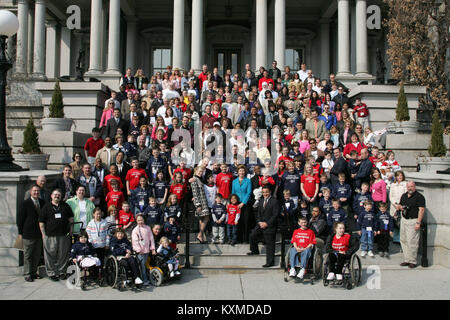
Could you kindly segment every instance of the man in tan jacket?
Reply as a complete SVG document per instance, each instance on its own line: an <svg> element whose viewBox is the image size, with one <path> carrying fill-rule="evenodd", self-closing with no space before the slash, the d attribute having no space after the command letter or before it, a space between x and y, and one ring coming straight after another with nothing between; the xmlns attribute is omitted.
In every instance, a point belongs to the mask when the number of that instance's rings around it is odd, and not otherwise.
<svg viewBox="0 0 450 320"><path fill-rule="evenodd" d="M115 160L116 156L118 152L119 151L112 148L112 142L111 138L107 136L104 141L105 141L105 146L97 152L96 157L96 159L100 158L105 165L108 169L110 165L115 162Z"/></svg>

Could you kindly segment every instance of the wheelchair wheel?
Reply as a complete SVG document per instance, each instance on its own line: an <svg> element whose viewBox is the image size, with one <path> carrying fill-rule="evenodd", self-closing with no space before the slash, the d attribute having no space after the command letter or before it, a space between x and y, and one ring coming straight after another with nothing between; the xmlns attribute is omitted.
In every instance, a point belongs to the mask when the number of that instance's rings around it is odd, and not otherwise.
<svg viewBox="0 0 450 320"><path fill-rule="evenodd" d="M353 254L350 265L351 281L354 286L359 286L362 276L362 270L360 257L356 254Z"/></svg>
<svg viewBox="0 0 450 320"><path fill-rule="evenodd" d="M105 265L105 270L103 274L104 277L107 285L112 287L116 287L118 277L119 269L117 258L111 255L107 258Z"/></svg>
<svg viewBox="0 0 450 320"><path fill-rule="evenodd" d="M156 287L161 285L163 280L163 274L159 268L153 268L150 272L150 281L153 286L157 286Z"/></svg>
<svg viewBox="0 0 450 320"><path fill-rule="evenodd" d="M322 267L323 261L321 250L319 248L315 248L315 250L313 258L313 270L314 278L316 279L320 279L322 271Z"/></svg>
<svg viewBox="0 0 450 320"><path fill-rule="evenodd" d="M287 282L289 281L289 275L290 263L289 265L290 257L290 247L287 251L287 255L286 253L285 258L284 277L284 281Z"/></svg>
<svg viewBox="0 0 450 320"><path fill-rule="evenodd" d="M123 265L120 265L120 263L118 263L119 268L118 269L118 274L117 281L116 285L120 292L126 289L127 279L128 281L127 271Z"/></svg>
<svg viewBox="0 0 450 320"><path fill-rule="evenodd" d="M81 282L81 270L77 263L75 263L71 260L70 259L70 264L67 269L66 271L66 275L70 282L73 286L79 286Z"/></svg>
<svg viewBox="0 0 450 320"><path fill-rule="evenodd" d="M322 272L323 285L326 286L330 285L329 284L329 282L327 279L329 271L329 258L327 253L323 259Z"/></svg>

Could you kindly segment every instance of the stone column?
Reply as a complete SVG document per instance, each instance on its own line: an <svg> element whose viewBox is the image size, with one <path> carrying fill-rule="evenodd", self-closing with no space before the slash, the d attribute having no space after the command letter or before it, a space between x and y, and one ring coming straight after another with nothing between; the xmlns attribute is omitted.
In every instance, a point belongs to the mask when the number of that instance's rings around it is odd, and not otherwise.
<svg viewBox="0 0 450 320"><path fill-rule="evenodd" d="M60 52L60 76L70 76L71 74L71 30L65 27L61 27L61 31Z"/></svg>
<svg viewBox="0 0 450 320"><path fill-rule="evenodd" d="M284 72L285 62L285 54L286 38L285 34L286 32L285 9L285 0L275 0L275 6L274 29L274 60L277 60L278 68Z"/></svg>
<svg viewBox="0 0 450 320"><path fill-rule="evenodd" d="M102 51L101 49L102 43L101 39L102 31L102 0L91 0L91 7L90 30L90 58L89 69L87 73L86 71L86 76L96 75L102 73L101 56Z"/></svg>
<svg viewBox="0 0 450 320"><path fill-rule="evenodd" d="M28 74L32 74L33 70L33 56L34 36L34 10L32 6L29 6L28 17L28 22L27 53L27 72Z"/></svg>
<svg viewBox="0 0 450 320"><path fill-rule="evenodd" d="M28 13L29 9L28 0L18 0L18 12L19 28L17 34L16 59L16 71L15 76L24 76L27 72L27 61L28 57L27 53L28 47Z"/></svg>
<svg viewBox="0 0 450 320"><path fill-rule="evenodd" d="M350 75L350 55L349 20L349 0L338 0L338 72L337 76L344 75Z"/></svg>
<svg viewBox="0 0 450 320"><path fill-rule="evenodd" d="M320 51L321 53L320 57L321 73L321 78L328 79L330 72L330 21L324 19L319 21L320 23L320 31L321 47Z"/></svg>
<svg viewBox="0 0 450 320"><path fill-rule="evenodd" d="M367 9L367 5L366 0L356 0L356 75L368 75L368 55L367 28L366 23Z"/></svg>
<svg viewBox="0 0 450 320"><path fill-rule="evenodd" d="M57 35L58 31L57 21L50 20L46 22L46 37L45 74L48 79L54 79L59 77L59 45L57 39Z"/></svg>
<svg viewBox="0 0 450 320"><path fill-rule="evenodd" d="M200 72L202 68L203 58L203 4L203 0L192 0L192 17L191 21L192 25L191 44L191 64L190 68L195 69L196 73Z"/></svg>
<svg viewBox="0 0 450 320"><path fill-rule="evenodd" d="M78 30L74 30L74 31L72 35L72 44L70 52L72 64L71 62L70 73L71 76L76 76L76 69L80 51L82 48L82 43L84 34Z"/></svg>
<svg viewBox="0 0 450 320"><path fill-rule="evenodd" d="M136 17L132 16L127 16L126 19L127 23L127 27L126 50L126 68L130 67L132 70L133 75L136 71L135 67L136 59L136 32L137 26L136 28L137 21Z"/></svg>
<svg viewBox="0 0 450 320"><path fill-rule="evenodd" d="M267 0L256 0L256 29L255 62L256 63L255 68L256 71L259 71L260 66L267 67L267 10Z"/></svg>
<svg viewBox="0 0 450 320"><path fill-rule="evenodd" d="M173 69L178 68L182 69L183 65L184 43L184 23L185 25L184 18L185 6L184 4L185 0L174 0L173 25L173 40L172 65Z"/></svg>
<svg viewBox="0 0 450 320"><path fill-rule="evenodd" d="M120 40L120 0L110 0L109 17L109 22L108 53L108 65L106 73L111 74L117 74L120 76L119 60Z"/></svg>
<svg viewBox="0 0 450 320"><path fill-rule="evenodd" d="M33 68L33 78L40 80L45 80L45 61L46 57L45 48L45 24L46 4L46 0L35 0L35 17L34 40L34 45Z"/></svg>

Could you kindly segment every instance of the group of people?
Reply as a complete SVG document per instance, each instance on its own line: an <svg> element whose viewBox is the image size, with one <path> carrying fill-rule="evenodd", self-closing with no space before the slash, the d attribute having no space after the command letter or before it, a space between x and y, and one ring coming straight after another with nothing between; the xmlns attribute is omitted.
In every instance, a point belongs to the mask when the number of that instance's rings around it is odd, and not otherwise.
<svg viewBox="0 0 450 320"><path fill-rule="evenodd" d="M134 251L142 255L138 262L145 264L146 255L155 253L155 243L151 230L160 229L173 250L180 239L180 232L192 213L199 221L197 239L198 243L249 243L251 255L258 254L258 242L263 239L267 247L266 267L274 266L275 236L278 229L293 241L293 250L300 254L318 239L334 238L343 227L347 232L359 234L362 255L372 256L376 239L380 256L388 256L390 239L402 213L400 239L405 257L404 265L416 267L418 230L424 214L425 200L406 179L393 151L382 152L376 145L376 136L384 131L372 132L369 126L369 107L359 99L351 101L347 94L349 90L331 74L329 79L318 79L303 63L299 72L292 72L287 66L282 74L275 60L268 70L261 66L257 77L248 63L242 75L234 74L228 68L222 78L215 67L211 73L205 64L200 74L168 68L166 72L147 78L140 68L134 76L130 67L121 79L119 92L113 92L106 101L99 128L93 128L91 137L86 142L83 154L75 152L72 163L64 166L62 176L47 189L38 180L18 216L19 235L31 241L25 255L27 280L34 280L38 253L43 240L47 274L55 278L63 276L70 248L66 235L78 231L81 221L87 243L91 243L101 261L106 247L112 250L111 239L96 236L107 229L107 225L118 224L119 236L133 240L121 247L124 254ZM310 230L307 242L301 242L304 228ZM135 277L141 281L133 263L128 264L135 272ZM141 248L135 237L144 241L146 248ZM142 274L144 283L149 280Z"/></svg>

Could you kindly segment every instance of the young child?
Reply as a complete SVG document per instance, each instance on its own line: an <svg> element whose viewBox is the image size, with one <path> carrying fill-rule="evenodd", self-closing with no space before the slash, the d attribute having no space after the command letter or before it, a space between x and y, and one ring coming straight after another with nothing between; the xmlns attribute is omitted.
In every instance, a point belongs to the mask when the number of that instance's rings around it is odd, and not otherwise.
<svg viewBox="0 0 450 320"><path fill-rule="evenodd" d="M103 148L105 143L104 142L102 138L100 138L101 132L102 131L98 128L96 127L92 129L92 137L88 138L84 147L86 159L91 165L92 166L94 166L97 152L102 148Z"/></svg>
<svg viewBox="0 0 450 320"><path fill-rule="evenodd" d="M131 204L131 210L135 215L139 213L143 213L147 207L148 205L148 200L151 194L151 190L147 182L147 178L145 176L141 176L139 180L139 185L136 189L132 190L132 192L130 200Z"/></svg>
<svg viewBox="0 0 450 320"><path fill-rule="evenodd" d="M133 224L135 221L133 213L130 210L130 206L128 202L124 201L122 205L122 210L119 211L119 224L123 225L122 229L126 232L127 236L127 237L131 237L131 233L134 226Z"/></svg>
<svg viewBox="0 0 450 320"><path fill-rule="evenodd" d="M118 208L114 205L110 205L109 207L108 205L108 215L105 220L107 223L108 227L114 224L118 224L119 223L118 218L118 212L119 212Z"/></svg>
<svg viewBox="0 0 450 320"><path fill-rule="evenodd" d="M122 209L122 205L125 200L124 196L122 192L119 188L119 184L117 180L113 179L110 183L111 185L112 191L108 192L105 199L108 208L112 205L116 206L118 209Z"/></svg>
<svg viewBox="0 0 450 320"><path fill-rule="evenodd" d="M178 200L176 195L174 194L170 194L168 198L167 204L164 211L165 220L167 221L170 217L175 217L176 222L179 223L179 222L181 218L181 209L179 205L178 204Z"/></svg>
<svg viewBox="0 0 450 320"><path fill-rule="evenodd" d="M338 176L339 182L335 185L332 187L332 191L331 196L335 199L339 199L341 205L345 211L346 212L348 212L348 206L352 193L351 187L350 185L346 183L346 178L344 173L339 173Z"/></svg>
<svg viewBox="0 0 450 320"><path fill-rule="evenodd" d="M308 162L305 166L305 173L301 177L301 190L303 195L303 199L310 205L315 205L317 200L317 196L319 191L319 176L314 174L312 165Z"/></svg>
<svg viewBox="0 0 450 320"><path fill-rule="evenodd" d="M144 282L143 285L147 287L150 283L147 275L146 264L147 259L150 252L154 255L156 254L154 239L153 234L149 226L145 225L145 218L143 214L138 214L136 217L137 225L132 232L132 245L133 249L137 254L137 258L140 264L141 277Z"/></svg>
<svg viewBox="0 0 450 320"><path fill-rule="evenodd" d="M224 244L225 240L225 222L227 214L227 210L225 205L222 203L223 199L221 194L217 192L215 199L215 203L211 210L211 214L213 222L212 229L212 243L219 243Z"/></svg>
<svg viewBox="0 0 450 320"><path fill-rule="evenodd" d="M323 198L323 189L328 188L331 193L332 186L330 182L328 182L328 176L326 173L322 173L320 176L319 191L318 195L319 201Z"/></svg>
<svg viewBox="0 0 450 320"><path fill-rule="evenodd" d="M233 246L237 243L238 222L240 217L239 198L236 194L232 194L230 197L230 202L231 203L226 206L227 214L227 221L226 219L227 227L227 235L229 242L227 242Z"/></svg>
<svg viewBox="0 0 450 320"><path fill-rule="evenodd" d="M152 182L153 195L155 198L158 205L163 205L166 201L168 194L168 192L169 188L165 179L165 175L162 171L158 171L156 178L157 179Z"/></svg>
<svg viewBox="0 0 450 320"><path fill-rule="evenodd" d="M178 166L174 171L173 173L174 175L178 172L180 172L182 175L184 183L187 187L188 184L188 181L192 174L192 170L191 169L186 167L186 160L183 158L181 158Z"/></svg>
<svg viewBox="0 0 450 320"><path fill-rule="evenodd" d="M298 219L297 214L298 211L293 200L292 201L290 190L287 189L283 191L283 199L281 208L281 212L282 220L285 222L288 229L288 234L287 238L291 237L293 232L296 228Z"/></svg>
<svg viewBox="0 0 450 320"><path fill-rule="evenodd" d="M358 234L360 235L361 249L361 257L365 257L367 253L369 257L374 257L373 250L374 233L375 223L375 214L373 210L373 202L367 199L364 203L364 210L359 215L357 221Z"/></svg>
<svg viewBox="0 0 450 320"><path fill-rule="evenodd" d="M174 194L179 202L183 201L184 197L185 197L186 191L187 186L183 180L183 176L181 172L178 172L174 173L174 179L171 184L169 190L170 194Z"/></svg>
<svg viewBox="0 0 450 320"><path fill-rule="evenodd" d="M290 262L291 268L289 274L290 277L296 277L296 272L295 267L298 267L298 255L300 255L300 265L301 269L297 275L298 278L303 279L306 269L308 260L311 255L312 248L316 243L316 239L315 234L312 230L307 227L309 221L304 217L299 217L298 222L299 228L295 230L292 236L291 242L293 246L290 250Z"/></svg>
<svg viewBox="0 0 450 320"><path fill-rule="evenodd" d="M323 160L321 165L323 169L325 174L326 174L327 178L330 178L330 172L334 164L334 160L332 158L332 153L327 150L324 153L324 160Z"/></svg>
<svg viewBox="0 0 450 320"><path fill-rule="evenodd" d="M94 257L95 251L93 246L88 240L88 235L86 231L82 230L80 233L78 241L73 245L70 254L73 262L76 263L78 262L80 266L84 268L97 267L101 266L101 262L98 257ZM99 273L99 269L95 268L94 274L94 278L98 278Z"/></svg>
<svg viewBox="0 0 450 320"><path fill-rule="evenodd" d="M93 246L95 253L102 263L104 262L105 252L105 247L109 246L109 241L110 241L109 237L107 233L108 223L106 220L102 219L102 210L98 207L94 209L93 218L88 224L86 228L86 233L87 231L89 241Z"/></svg>
<svg viewBox="0 0 450 320"><path fill-rule="evenodd" d="M206 178L206 184L204 184L204 190L209 209L213 208L212 207L215 203L215 197L217 193L217 188L214 181L215 181L213 174L209 174Z"/></svg>
<svg viewBox="0 0 450 320"><path fill-rule="evenodd" d="M322 188L323 196L320 200L319 205L319 207L321 211L324 216L323 218L326 220L327 220L332 207L331 192L332 191L328 188Z"/></svg>
<svg viewBox="0 0 450 320"><path fill-rule="evenodd" d="M388 209L388 205L384 202L378 204L379 211L375 218L376 221L375 226L375 231L377 242L376 240L378 246L378 250L380 257L384 257L389 258L389 245L390 237L393 237L394 233L393 234L394 228L394 222L393 218L389 213Z"/></svg>
<svg viewBox="0 0 450 320"><path fill-rule="evenodd" d="M337 199L333 199L332 202L332 207L329 213L327 220L328 225L330 229L330 233L334 232L333 231L333 225L337 222L344 222L345 225L347 225L347 215L345 211L340 207L340 201Z"/></svg>
<svg viewBox="0 0 450 320"><path fill-rule="evenodd" d="M301 177L299 173L295 171L293 160L286 163L287 169L282 176L281 181L281 186L280 184L281 189L290 191L290 194L292 201L293 199L295 210L298 206L298 202L301 195L300 184ZM293 223L297 224L297 219L295 219Z"/></svg>
<svg viewBox="0 0 450 320"><path fill-rule="evenodd" d="M144 215L146 219L146 224L150 226L151 225L158 224L162 225L164 222L164 215L161 209L158 205L156 201L155 197L151 196L150 198L149 196L149 204L145 210Z"/></svg>
<svg viewBox="0 0 450 320"><path fill-rule="evenodd" d="M166 160L160 155L160 153L159 149L155 148L153 149L152 150L152 155L149 159L147 163L146 170L145 170L147 174L151 181L155 180L159 171L163 172L165 176L168 176L168 164Z"/></svg>
<svg viewBox="0 0 450 320"><path fill-rule="evenodd" d="M389 184L394 181L394 176L395 172L401 170L401 166L399 164L395 159L395 153L391 151L388 151L386 155L386 160L382 163L380 168L382 172L386 172L383 178L387 184Z"/></svg>
<svg viewBox="0 0 450 320"><path fill-rule="evenodd" d="M140 176L145 176L148 180L148 177L144 169L140 168L139 166L139 162L137 158L131 158L130 161L131 161L132 169L131 169L127 172L125 180L126 180L126 187L128 196L131 196L131 191L137 188L139 184Z"/></svg>
<svg viewBox="0 0 450 320"><path fill-rule="evenodd" d="M165 261L167 264L169 269L170 275L171 279L172 278L176 275L180 275L181 274L178 270L179 262L177 258L178 256L174 251L168 238L163 236L160 240L160 245L157 250L157 253L163 256Z"/></svg>
<svg viewBox="0 0 450 320"><path fill-rule="evenodd" d="M304 200L303 199L300 203L300 206L298 212L298 217L306 217L309 221L310 217L310 209L308 205L308 202Z"/></svg>
<svg viewBox="0 0 450 320"><path fill-rule="evenodd" d="M123 190L123 184L121 179L119 175L118 174L118 169L116 164L111 164L109 168L109 174L104 177L103 184L105 195L109 192L113 190L111 184L112 180L116 180L119 184L119 190Z"/></svg>
<svg viewBox="0 0 450 320"><path fill-rule="evenodd" d="M231 193L233 178L233 176L228 167L227 164L223 163L220 166L220 168L221 172L217 175L216 180L217 191L223 198L223 204L225 205L229 203L229 198Z"/></svg>
<svg viewBox="0 0 450 320"><path fill-rule="evenodd" d="M354 217L355 221L359 218L358 217L363 210L364 212L364 203L367 199L368 200L372 201L371 193L369 191L369 183L365 182L364 181L361 185L361 192L356 194L354 199L353 206Z"/></svg>
<svg viewBox="0 0 450 320"><path fill-rule="evenodd" d="M131 256L132 252L132 246L130 242L127 238L126 234L122 228L117 228L115 231L110 243L111 254L115 256L124 256L119 262L120 265L124 266L126 270L131 270L134 281L136 285L140 285L144 282L139 278L139 270L135 258Z"/></svg>
<svg viewBox="0 0 450 320"><path fill-rule="evenodd" d="M174 216L170 216L164 226L163 231L164 229L164 234L170 241L170 247L175 250L177 242L180 240L179 229L178 225L176 223L176 217Z"/></svg>
<svg viewBox="0 0 450 320"><path fill-rule="evenodd" d="M137 153L136 137L132 134L129 134L127 137L127 143L126 141L123 145L123 150L127 158L129 158L136 157Z"/></svg>

